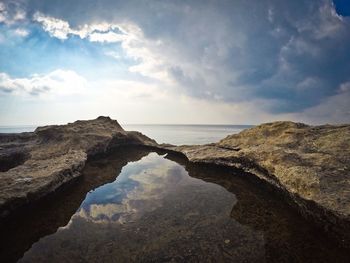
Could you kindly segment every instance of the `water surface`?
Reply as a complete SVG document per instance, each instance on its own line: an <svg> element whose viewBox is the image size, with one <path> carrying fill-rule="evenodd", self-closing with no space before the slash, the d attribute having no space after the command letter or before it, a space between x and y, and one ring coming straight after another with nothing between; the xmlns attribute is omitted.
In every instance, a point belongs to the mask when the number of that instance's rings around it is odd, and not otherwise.
<svg viewBox="0 0 350 263"><path fill-rule="evenodd" d="M231 134L238 133L244 129L254 127L250 125L122 125L125 130L130 130L139 131L151 138L156 140L159 143L168 143L176 145L182 145L205 144L210 143L217 142L222 139Z"/></svg>
<svg viewBox="0 0 350 263"><path fill-rule="evenodd" d="M28 125L14 125L12 126L0 126L0 133L16 133L29 132L33 132L37 127L38 126Z"/></svg>
<svg viewBox="0 0 350 263"><path fill-rule="evenodd" d="M1 226L1 245L0 262L49 262L85 262L331 262L347 262L348 252L338 247L320 231L304 220L275 194L269 192L263 184L248 175L217 167L190 164L180 157L137 148L121 149L112 154L89 161L84 170L83 177L50 196L28 210L16 216L9 222Z"/></svg>

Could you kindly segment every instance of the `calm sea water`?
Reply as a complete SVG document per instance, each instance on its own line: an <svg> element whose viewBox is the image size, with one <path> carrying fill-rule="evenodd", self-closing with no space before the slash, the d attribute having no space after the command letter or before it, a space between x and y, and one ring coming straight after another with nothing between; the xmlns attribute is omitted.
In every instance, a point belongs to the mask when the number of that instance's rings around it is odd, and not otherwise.
<svg viewBox="0 0 350 263"><path fill-rule="evenodd" d="M159 143L168 143L176 145L189 144L204 144L209 143L216 142L231 134L238 133L244 129L252 127L251 125L123 125L125 130L130 130L139 131L151 138L155 139Z"/></svg>
<svg viewBox="0 0 350 263"><path fill-rule="evenodd" d="M244 129L252 127L251 125L149 125L134 124L130 125L122 125L125 130L132 131L138 131L157 141L159 143L168 143L176 145L191 144L203 144L216 142L228 135L240 132ZM36 126L0 126L0 133L10 133L31 132L35 130Z"/></svg>
<svg viewBox="0 0 350 263"><path fill-rule="evenodd" d="M0 126L0 133L14 133L29 132L33 132L36 128L37 126L28 125L24 125L22 126Z"/></svg>

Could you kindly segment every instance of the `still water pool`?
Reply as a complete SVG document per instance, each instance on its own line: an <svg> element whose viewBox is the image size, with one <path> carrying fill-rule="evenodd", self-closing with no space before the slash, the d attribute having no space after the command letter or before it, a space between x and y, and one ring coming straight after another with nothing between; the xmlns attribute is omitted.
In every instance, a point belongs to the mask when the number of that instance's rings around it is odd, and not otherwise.
<svg viewBox="0 0 350 263"><path fill-rule="evenodd" d="M90 160L84 170L82 178L47 198L2 227L1 257L6 261L33 262L330 262L347 262L347 252L338 247L320 231L305 221L281 200L279 196L268 192L264 185L248 175L216 167L196 165L191 164L179 157L162 153L150 152L144 149L121 149L115 153Z"/></svg>

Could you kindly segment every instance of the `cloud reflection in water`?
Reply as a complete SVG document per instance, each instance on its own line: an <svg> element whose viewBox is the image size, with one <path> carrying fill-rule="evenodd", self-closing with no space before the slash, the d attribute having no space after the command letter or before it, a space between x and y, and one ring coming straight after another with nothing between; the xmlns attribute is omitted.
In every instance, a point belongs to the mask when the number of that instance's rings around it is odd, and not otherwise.
<svg viewBox="0 0 350 263"><path fill-rule="evenodd" d="M151 153L137 162L132 162L125 166L120 174L115 181L100 187L89 193L76 214L72 217L81 217L87 220L97 222L115 222L124 223L135 220L141 216L146 212L152 211L162 205L162 198L176 188L176 185L185 183L191 180L186 171L183 167L169 160L163 158L155 153Z"/></svg>

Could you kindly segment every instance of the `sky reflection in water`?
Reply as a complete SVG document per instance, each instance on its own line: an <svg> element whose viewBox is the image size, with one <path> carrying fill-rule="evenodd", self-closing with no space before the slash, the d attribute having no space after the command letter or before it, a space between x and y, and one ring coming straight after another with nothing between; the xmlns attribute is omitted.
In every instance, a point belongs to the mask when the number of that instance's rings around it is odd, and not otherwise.
<svg viewBox="0 0 350 263"><path fill-rule="evenodd" d="M56 233L42 238L28 250L20 262L39 262L49 258L54 262L87 260L91 262L123 262L148 260L165 261L169 260L182 261L189 257L198 260L210 258L214 259L229 260L241 258L255 260L264 258L264 241L262 232L254 230L247 226L241 225L230 216L233 207L237 201L235 195L231 193L221 186L191 177L184 167L155 153L151 153L136 162L130 162L124 167L115 181L104 185L89 192L79 208L67 225L58 229ZM231 239L232 233L237 236ZM109 250L101 249L110 246ZM252 248L255 252L251 253Z"/></svg>
<svg viewBox="0 0 350 263"><path fill-rule="evenodd" d="M185 184L190 181L194 181L201 184L200 180L190 178L183 167L154 153L151 153L139 161L130 163L122 169L122 171L115 181L104 185L87 194L86 198L79 209L75 216L79 216L95 222L113 222L126 223L131 220L140 217L143 213L152 211L161 205L161 199L167 194L175 190L178 184Z"/></svg>
<svg viewBox="0 0 350 263"><path fill-rule="evenodd" d="M348 262L347 251L338 248L322 233L304 220L277 197L264 189L262 185L248 182L246 176L236 175L218 168L192 165L173 156L164 156L154 153L132 151L134 158L122 161L126 153L121 151L110 157L89 161L84 172L84 180L73 188L79 191L79 186L87 189L85 198L78 202L65 222L55 233L51 232L33 244L19 261L24 262L59 262L216 262L308 262L312 261L325 262L333 261ZM74 190L70 190L61 196L52 212L59 211L59 203L66 207L71 199L75 200ZM92 187L101 186L87 193ZM127 161L140 159L135 162Z"/></svg>

